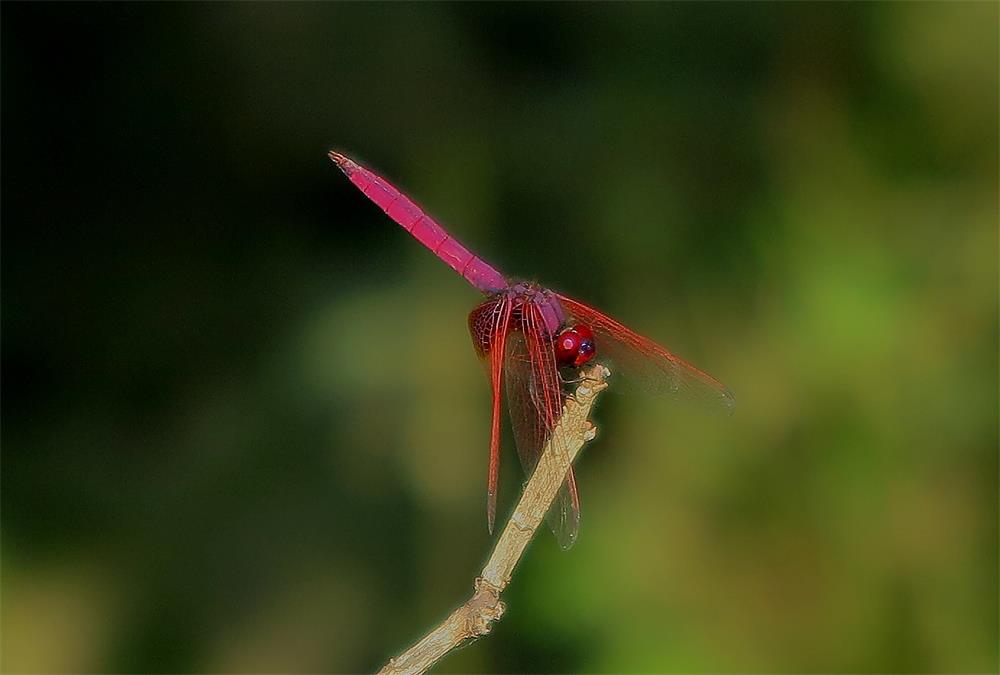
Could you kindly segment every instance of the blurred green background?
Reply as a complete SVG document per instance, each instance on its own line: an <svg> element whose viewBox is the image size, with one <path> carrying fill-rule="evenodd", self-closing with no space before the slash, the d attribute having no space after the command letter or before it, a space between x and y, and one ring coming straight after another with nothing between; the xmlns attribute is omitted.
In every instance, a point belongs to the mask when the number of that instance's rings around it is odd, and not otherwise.
<svg viewBox="0 0 1000 675"><path fill-rule="evenodd" d="M438 672L995 672L998 667L998 9L997 3L524 5L238 4L4 4L2 8L3 246L2 667L8 672L353 672L374 670L462 601L490 547L484 512L490 396L464 324L479 296L357 193L324 157L330 146L352 153L397 182L487 261L593 303L721 378L738 396L733 418L712 417L670 401L608 393L596 413L601 433L577 463L584 516L578 545L564 554L547 532L532 545L507 595L509 611L491 636L447 658ZM509 513L522 479L508 443L501 483L501 512Z"/></svg>

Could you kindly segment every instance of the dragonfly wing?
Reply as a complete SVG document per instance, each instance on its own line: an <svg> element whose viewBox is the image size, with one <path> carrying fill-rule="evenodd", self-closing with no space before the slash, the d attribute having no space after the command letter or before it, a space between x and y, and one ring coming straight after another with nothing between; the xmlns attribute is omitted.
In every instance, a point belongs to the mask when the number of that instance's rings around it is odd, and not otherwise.
<svg viewBox="0 0 1000 675"><path fill-rule="evenodd" d="M607 359L614 368L613 373L620 373L627 381L650 393L673 395L706 402L713 406L731 412L735 404L735 399L732 393L724 384L680 358L652 340L637 333L615 320L579 301L556 294L563 307L576 321L587 325L594 331L598 360Z"/></svg>
<svg viewBox="0 0 1000 675"><path fill-rule="evenodd" d="M544 331L544 322L540 309L527 302L523 307L519 323L522 330L513 332L508 337L504 370L506 395L519 458L526 474L531 474L550 434L561 416L564 399L561 382L550 339ZM568 549L575 542L579 528L579 499L572 467L567 472L567 477L547 515L547 521L562 549Z"/></svg>
<svg viewBox="0 0 1000 675"><path fill-rule="evenodd" d="M469 327L477 354L487 367L492 389L492 416L487 498L488 531L492 534L495 520L500 452L501 387L503 379L503 367L512 309L512 304L508 296L500 296L475 308L469 315Z"/></svg>

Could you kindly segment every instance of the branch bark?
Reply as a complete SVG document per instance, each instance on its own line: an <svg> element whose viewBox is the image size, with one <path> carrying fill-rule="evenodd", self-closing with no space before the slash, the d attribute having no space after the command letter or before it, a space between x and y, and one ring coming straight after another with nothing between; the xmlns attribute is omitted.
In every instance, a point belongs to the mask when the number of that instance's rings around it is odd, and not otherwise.
<svg viewBox="0 0 1000 675"><path fill-rule="evenodd" d="M605 380L610 372L600 364L582 372L582 380L573 394L567 397L561 418L551 435L513 513L505 526L489 559L475 582L473 596L418 642L400 655L392 659L379 671L379 675L422 674L437 661L462 643L488 634L494 622L500 619L506 607L499 597L510 581L514 569L544 518L565 478L567 472L584 444L595 437L596 429L588 419L599 392L607 387Z"/></svg>

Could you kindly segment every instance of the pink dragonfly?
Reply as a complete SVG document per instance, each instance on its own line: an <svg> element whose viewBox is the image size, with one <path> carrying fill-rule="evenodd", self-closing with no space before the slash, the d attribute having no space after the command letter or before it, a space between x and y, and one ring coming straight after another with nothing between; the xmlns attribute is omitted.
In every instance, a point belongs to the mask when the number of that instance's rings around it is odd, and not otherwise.
<svg viewBox="0 0 1000 675"><path fill-rule="evenodd" d="M415 238L489 298L471 311L468 321L476 353L487 367L492 387L492 419L487 497L488 528L492 534L495 519L501 431L501 401L504 390L519 457L526 473L530 473L562 411L565 383L572 380L572 370L599 356L615 365L612 373L619 373L645 390L657 393L687 395L721 404L728 412L735 402L732 394L722 383L674 355L670 351L588 305L532 283L509 281L498 271L464 247L387 180L343 155L332 151L328 155L356 187ZM569 548L578 536L580 505L572 467L547 518L562 548Z"/></svg>

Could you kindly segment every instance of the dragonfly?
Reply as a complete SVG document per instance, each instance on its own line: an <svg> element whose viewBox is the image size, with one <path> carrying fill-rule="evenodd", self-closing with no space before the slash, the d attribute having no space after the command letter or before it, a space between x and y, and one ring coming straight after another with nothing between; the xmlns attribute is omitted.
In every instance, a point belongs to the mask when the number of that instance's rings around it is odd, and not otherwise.
<svg viewBox="0 0 1000 675"><path fill-rule="evenodd" d="M675 355L670 351L589 305L531 282L510 279L461 244L411 199L378 174L339 152L329 151L329 157L362 193L412 236L488 298L468 315L468 324L476 354L488 372L492 393L492 416L487 484L487 524L491 535L495 524L500 458L502 402L505 396L519 460L529 476L561 414L567 387L577 369L592 361L612 364L613 371L644 391L699 399L731 413L735 400L731 391L718 380ZM580 498L572 466L546 518L561 548L568 549L577 539L580 522Z"/></svg>

